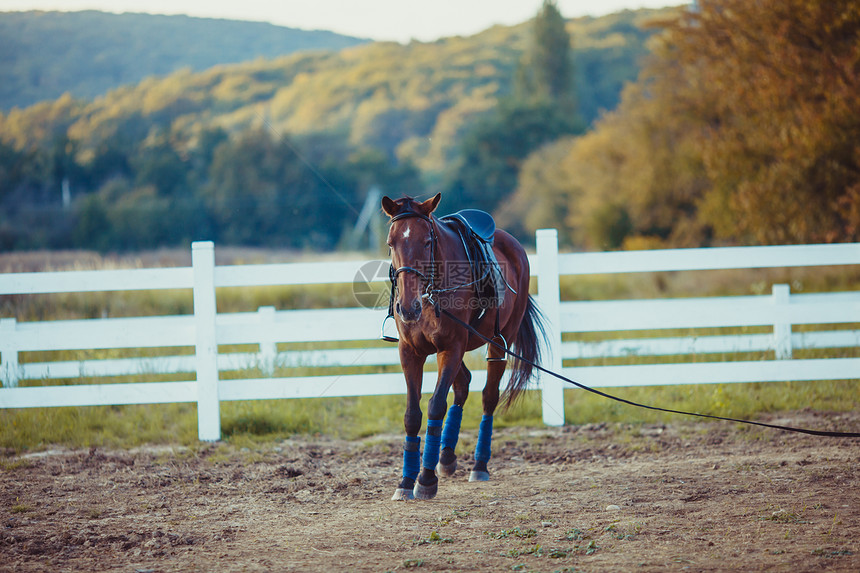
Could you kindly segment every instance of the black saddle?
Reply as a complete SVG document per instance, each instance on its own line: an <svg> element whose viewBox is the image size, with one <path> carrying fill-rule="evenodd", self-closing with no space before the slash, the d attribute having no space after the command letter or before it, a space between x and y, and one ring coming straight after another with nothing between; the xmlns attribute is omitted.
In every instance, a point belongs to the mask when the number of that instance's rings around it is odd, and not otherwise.
<svg viewBox="0 0 860 573"><path fill-rule="evenodd" d="M465 209L455 213L441 217L440 221L456 229L462 241L467 256L475 291L481 309L496 308L500 307L504 299L506 283L492 248L495 229L495 222L490 214L476 209Z"/></svg>
<svg viewBox="0 0 860 573"><path fill-rule="evenodd" d="M478 238L484 242L492 245L496 226L493 217L487 212L475 209L464 209L455 213L442 217L443 220L450 219L455 219L461 222Z"/></svg>

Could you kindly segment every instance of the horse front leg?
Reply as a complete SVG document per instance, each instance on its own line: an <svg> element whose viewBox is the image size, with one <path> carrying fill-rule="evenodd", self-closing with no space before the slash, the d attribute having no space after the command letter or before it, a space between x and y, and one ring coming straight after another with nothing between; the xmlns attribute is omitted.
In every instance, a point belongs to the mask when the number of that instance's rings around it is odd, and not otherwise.
<svg viewBox="0 0 860 573"><path fill-rule="evenodd" d="M442 435L442 427L447 405L447 395L462 366L463 350L459 351L446 351L438 353L438 378L435 390L428 403L428 416L424 450L422 461L422 468L414 487L413 493L415 498L428 500L435 497L438 489L438 479L435 472L439 460Z"/></svg>
<svg viewBox="0 0 860 573"><path fill-rule="evenodd" d="M441 438L441 454L436 470L440 476L449 477L453 476L457 468L456 447L458 441L464 405L468 396L471 374L466 365L462 364L454 383L454 402L449 409L446 416Z"/></svg>
<svg viewBox="0 0 860 573"><path fill-rule="evenodd" d="M403 463L402 478L391 500L409 500L414 498L413 491L420 468L420 439L419 435L422 419L422 413L420 407L421 390L423 379L423 367L427 356L418 355L410 346L401 341L400 351L401 363L407 385L407 404L404 416L404 424L406 435L403 450Z"/></svg>

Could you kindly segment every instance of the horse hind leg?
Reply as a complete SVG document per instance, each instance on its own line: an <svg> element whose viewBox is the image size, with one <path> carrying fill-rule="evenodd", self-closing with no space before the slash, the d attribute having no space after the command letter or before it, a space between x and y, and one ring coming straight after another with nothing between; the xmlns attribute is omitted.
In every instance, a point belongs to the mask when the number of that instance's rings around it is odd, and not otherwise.
<svg viewBox="0 0 860 573"><path fill-rule="evenodd" d="M479 432L474 455L475 462L469 476L469 481L488 481L490 477L487 464L491 456L491 450L493 427L493 415L499 401L499 385L506 367L506 362L497 358L502 358L502 351L494 347L489 348L489 358L497 360L488 360L487 382L482 395L483 415L479 427Z"/></svg>
<svg viewBox="0 0 860 573"><path fill-rule="evenodd" d="M441 442L442 448L439 461L436 468L437 474L444 477L449 477L453 476L457 468L457 462L455 450L458 439L463 410L461 406L455 404L450 407L446 416L446 420L441 437Z"/></svg>
<svg viewBox="0 0 860 573"><path fill-rule="evenodd" d="M493 425L493 415L483 414L479 429L479 434L476 446L474 459L475 463L470 473L469 478L469 482L488 481L490 477L487 464L491 456L491 445Z"/></svg>
<svg viewBox="0 0 860 573"><path fill-rule="evenodd" d="M445 418L445 422L441 437L441 444L442 448L439 461L436 468L437 474L444 477L452 477L457 469L456 446L458 441L463 411L463 407L468 396L468 391L471 378L471 373L463 363L454 384L454 403L449 409Z"/></svg>

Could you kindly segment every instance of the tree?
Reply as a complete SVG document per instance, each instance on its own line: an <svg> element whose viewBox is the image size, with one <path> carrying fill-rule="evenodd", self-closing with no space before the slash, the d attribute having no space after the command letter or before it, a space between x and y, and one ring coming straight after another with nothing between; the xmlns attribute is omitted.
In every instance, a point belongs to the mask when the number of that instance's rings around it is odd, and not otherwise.
<svg viewBox="0 0 860 573"><path fill-rule="evenodd" d="M103 198L98 194L94 193L83 197L76 202L75 209L75 224L72 234L73 245L80 248L93 249L101 251L109 251L113 245L112 228Z"/></svg>
<svg viewBox="0 0 860 573"><path fill-rule="evenodd" d="M616 111L605 115L596 125L595 130L574 141L567 156L559 161L561 167L569 174L568 193L571 203L567 220L575 244L592 248L603 248L610 243L617 245L620 231L625 230L630 237L646 238L653 244L669 244L677 246L698 246L708 242L711 230L698 219L697 208L709 186L700 157L692 140L688 123L676 114L668 113L662 101L638 84L625 89L620 106ZM611 231L602 227L613 220L608 214L619 214L617 207L623 205L629 224L617 226Z"/></svg>
<svg viewBox="0 0 860 573"><path fill-rule="evenodd" d="M514 97L502 99L494 112L481 121L464 137L460 165L450 188L458 203L493 211L514 191L518 175L525 159L535 150L566 135L583 132L584 126L576 113L572 78L573 74L570 51L571 41L565 27L565 22L553 0L546 0L532 23L529 46L520 63L515 79Z"/></svg>
<svg viewBox="0 0 860 573"><path fill-rule="evenodd" d="M563 244L571 244L572 238L567 230L570 211L574 203L569 192L570 183L578 178L578 173L571 173L565 160L569 156L571 147L578 139L574 137L563 137L554 142L543 146L537 151L530 154L524 161L517 180L517 188L508 201L496 211L497 224L523 241L532 242L536 229L547 228L555 228L560 231L559 238Z"/></svg>
<svg viewBox="0 0 860 573"><path fill-rule="evenodd" d="M275 140L264 130L251 130L219 145L215 151L209 173L209 182L205 190L206 204L214 222L217 239L228 244L288 246L302 248L331 248L336 242L351 211L349 203L355 189L337 165L323 161L307 161L294 144L285 137Z"/></svg>
<svg viewBox="0 0 860 573"><path fill-rule="evenodd" d="M521 60L515 80L515 99L528 101L533 99L551 101L568 113L573 113L575 109L571 38L566 30L565 21L553 0L544 0L541 8L532 23L530 38L527 50Z"/></svg>
<svg viewBox="0 0 860 573"><path fill-rule="evenodd" d="M163 138L156 143L142 149L137 153L132 162L136 186L142 186L153 185L160 195L168 197L178 196L187 191L187 180L189 168L169 142Z"/></svg>
<svg viewBox="0 0 860 573"><path fill-rule="evenodd" d="M665 30L654 44L654 54L636 82L624 89L620 106L597 122L593 131L574 141L555 169L571 175L563 191L570 200L567 221L574 244L594 248L639 245L693 246L714 243L785 243L857 240L860 235L860 71L860 8L847 0L824 3L807 0L701 0L697 8L661 24ZM521 179L515 200L526 207L523 221L552 205L559 191L524 189L537 179ZM552 157L542 149L530 163L545 164Z"/></svg>
<svg viewBox="0 0 860 573"><path fill-rule="evenodd" d="M661 100L666 112L684 117L704 163L711 186L701 204L700 217L714 228L719 237L746 242L783 243L857 240L860 236L860 97L860 8L855 0L814 1L810 0L701 0L696 11L689 11L670 25L659 58L649 71L655 97Z"/></svg>
<svg viewBox="0 0 860 573"><path fill-rule="evenodd" d="M25 160L25 155L12 146L0 141L0 206L4 203L7 197L11 196L22 178L22 165Z"/></svg>
<svg viewBox="0 0 860 573"><path fill-rule="evenodd" d="M582 123L564 112L550 102L542 101L523 102L505 101L500 104L496 112L481 122L463 138L461 163L457 175L450 187L459 204L494 211L514 190L522 163L528 155L540 147L568 134L582 132Z"/></svg>

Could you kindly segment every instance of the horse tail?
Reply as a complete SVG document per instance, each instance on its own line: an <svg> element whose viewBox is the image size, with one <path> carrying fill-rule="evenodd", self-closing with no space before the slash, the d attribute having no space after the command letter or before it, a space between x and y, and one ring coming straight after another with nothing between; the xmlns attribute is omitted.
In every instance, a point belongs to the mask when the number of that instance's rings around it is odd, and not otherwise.
<svg viewBox="0 0 860 573"><path fill-rule="evenodd" d="M547 336L544 316L539 309L531 295L528 295L527 305L523 317L512 345L513 352L525 359L513 358L510 380L504 392L503 401L505 409L509 408L527 387L535 369L533 364L540 364L541 342L547 343Z"/></svg>

